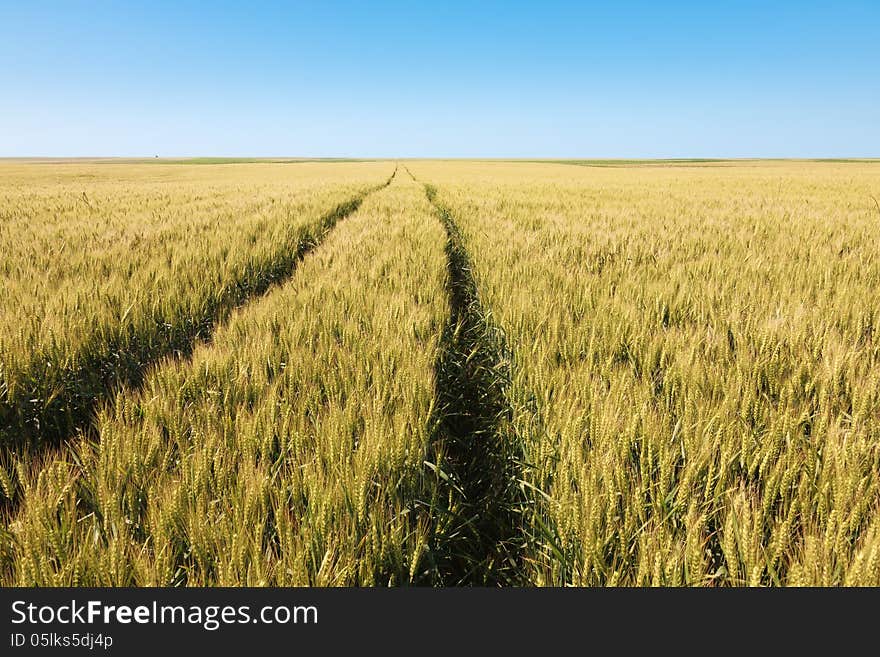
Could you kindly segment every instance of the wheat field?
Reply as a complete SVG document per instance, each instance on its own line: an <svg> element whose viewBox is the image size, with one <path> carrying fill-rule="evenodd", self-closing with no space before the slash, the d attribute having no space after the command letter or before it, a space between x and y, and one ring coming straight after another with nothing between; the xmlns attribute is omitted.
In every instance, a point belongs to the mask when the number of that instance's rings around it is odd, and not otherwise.
<svg viewBox="0 0 880 657"><path fill-rule="evenodd" d="M415 161L360 162L0 162L0 238L3 279L0 319L0 583L7 585L204 586L274 585L713 586L880 585L880 344L873 339L879 324L880 164L871 161L539 162Z"/></svg>

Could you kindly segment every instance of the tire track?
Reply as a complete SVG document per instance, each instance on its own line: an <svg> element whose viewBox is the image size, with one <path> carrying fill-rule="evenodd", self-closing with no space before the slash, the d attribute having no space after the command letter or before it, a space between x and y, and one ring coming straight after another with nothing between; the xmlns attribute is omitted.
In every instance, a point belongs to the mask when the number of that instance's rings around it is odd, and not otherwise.
<svg viewBox="0 0 880 657"><path fill-rule="evenodd" d="M511 428L513 412L508 400L510 380L510 358L503 334L492 322L478 295L470 260L459 230L448 209L437 200L435 187L425 184L426 194L447 234L446 252L448 269L449 320L443 330L435 372L435 432L429 452L430 461L426 464L434 473L433 481L441 491L432 502L433 533L430 553L433 564L432 583L445 586L460 585L496 586L525 584L524 558L527 541L522 518L528 502L520 482L523 451Z"/></svg>

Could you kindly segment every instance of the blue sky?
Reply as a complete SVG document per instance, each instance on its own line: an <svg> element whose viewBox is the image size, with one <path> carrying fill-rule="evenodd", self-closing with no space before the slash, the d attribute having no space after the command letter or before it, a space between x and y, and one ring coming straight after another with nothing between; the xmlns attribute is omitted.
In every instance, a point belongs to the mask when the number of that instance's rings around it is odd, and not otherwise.
<svg viewBox="0 0 880 657"><path fill-rule="evenodd" d="M213 2L87 3L0 0L0 156L197 156L528 157L764 157L880 156L880 1L826 2L553 2Z"/></svg>

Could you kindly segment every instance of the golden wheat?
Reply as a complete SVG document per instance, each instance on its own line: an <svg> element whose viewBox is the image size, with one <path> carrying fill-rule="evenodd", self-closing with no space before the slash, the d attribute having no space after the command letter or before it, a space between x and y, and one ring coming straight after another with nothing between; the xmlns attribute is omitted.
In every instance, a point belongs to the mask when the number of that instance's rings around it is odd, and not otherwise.
<svg viewBox="0 0 880 657"><path fill-rule="evenodd" d="M4 584L205 585L394 585L402 583L580 585L879 585L880 570L880 344L874 338L880 319L877 208L880 166L875 163L746 162L596 166L553 163L411 162L388 182L393 164L101 165L0 164L0 232L7 294L0 303L0 365L5 453L0 469L6 521L0 533L0 578ZM78 417L64 418L78 390L86 400ZM15 447L20 432L33 439L30 450ZM62 440L67 446L34 452L33 447ZM292 273L291 261L319 242ZM181 333L163 339L163 321Z"/></svg>

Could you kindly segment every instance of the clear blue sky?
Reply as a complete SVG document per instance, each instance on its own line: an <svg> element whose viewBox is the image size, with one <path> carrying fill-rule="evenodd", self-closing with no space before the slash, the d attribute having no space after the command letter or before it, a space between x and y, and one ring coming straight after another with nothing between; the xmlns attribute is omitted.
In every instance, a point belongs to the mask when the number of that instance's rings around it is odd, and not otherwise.
<svg viewBox="0 0 880 657"><path fill-rule="evenodd" d="M880 156L880 0L729 2L514 2L200 2L91 3L0 0L0 156L180 156L617 157Z"/></svg>

